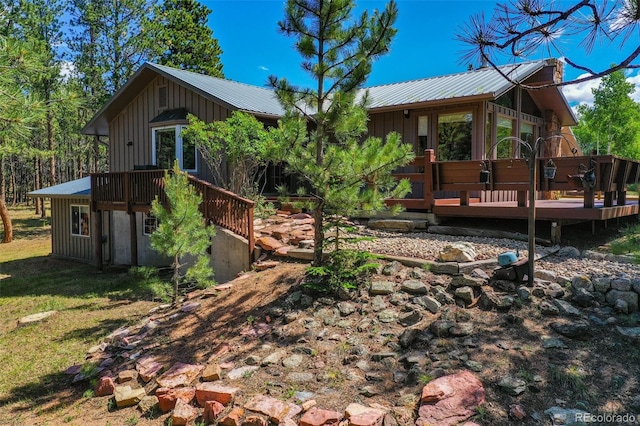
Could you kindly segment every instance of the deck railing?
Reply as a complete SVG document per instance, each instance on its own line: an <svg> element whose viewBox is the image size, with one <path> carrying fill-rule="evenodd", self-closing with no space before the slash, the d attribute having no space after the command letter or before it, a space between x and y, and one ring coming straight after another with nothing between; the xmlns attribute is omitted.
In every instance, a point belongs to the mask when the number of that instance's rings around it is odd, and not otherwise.
<svg viewBox="0 0 640 426"><path fill-rule="evenodd" d="M416 157L409 166L417 171L408 173L395 173L396 178L406 178L415 184L422 184L422 194L413 192L414 197L400 200L389 200L390 203L399 203L408 208L432 209L436 201L434 195L435 191L452 191L459 193L461 205L468 203L470 191L479 191L483 193L495 191L517 191L519 203L524 203L524 195L529 188L529 166L526 159L473 160L461 161L435 161L434 150L425 150L425 155ZM612 206L614 197L619 205L624 205L628 185L640 182L640 162L611 155L595 155L591 156L540 158L536 158L538 170L536 186L538 191L580 191L584 193L585 207L593 207L594 192L600 191L605 194L604 206ZM556 170L554 178L546 178L543 169L552 163ZM591 171L595 177L595 184L591 187L585 178ZM480 177L482 171L488 172L488 182L482 183Z"/></svg>
<svg viewBox="0 0 640 426"><path fill-rule="evenodd" d="M91 174L91 199L93 207L98 210L149 211L152 202L157 196L161 203L166 204L167 200L163 181L165 170L147 170L143 171L103 173ZM254 246L253 218L254 210L254 202L224 189L215 186L205 181L189 176L189 183L195 187L198 193L202 196L201 211L208 224L214 224L231 231L247 239L249 243L250 254L252 255Z"/></svg>

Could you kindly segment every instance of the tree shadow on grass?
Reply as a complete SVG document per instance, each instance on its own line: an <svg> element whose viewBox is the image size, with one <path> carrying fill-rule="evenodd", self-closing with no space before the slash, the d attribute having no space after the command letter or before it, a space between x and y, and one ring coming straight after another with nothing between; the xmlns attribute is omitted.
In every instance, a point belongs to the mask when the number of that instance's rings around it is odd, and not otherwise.
<svg viewBox="0 0 640 426"><path fill-rule="evenodd" d="M111 300L122 300L126 299L137 300L148 298L148 292L144 291L141 280L134 277L122 268L105 269L104 273L86 264L43 256L7 262L0 266L0 274L4 276L0 281L0 297L32 297L37 296L92 297L105 297Z"/></svg>

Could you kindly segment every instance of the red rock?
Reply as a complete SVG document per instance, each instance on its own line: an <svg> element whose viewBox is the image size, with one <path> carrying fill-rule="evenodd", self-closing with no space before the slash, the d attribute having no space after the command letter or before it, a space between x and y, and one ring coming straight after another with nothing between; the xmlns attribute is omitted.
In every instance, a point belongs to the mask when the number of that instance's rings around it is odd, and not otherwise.
<svg viewBox="0 0 640 426"><path fill-rule="evenodd" d="M287 246L283 246L275 250L275 255L277 256L281 256L285 257L288 255L288 251L293 248L295 247L291 245L285 245Z"/></svg>
<svg viewBox="0 0 640 426"><path fill-rule="evenodd" d="M333 425L338 424L343 417L341 413L335 411L320 409L316 407L312 407L302 416L299 422L299 426L312 426Z"/></svg>
<svg viewBox="0 0 640 426"><path fill-rule="evenodd" d="M209 357L208 362L212 362L215 359L229 352L230 348L228 344L229 343L222 343L217 347L215 352Z"/></svg>
<svg viewBox="0 0 640 426"><path fill-rule="evenodd" d="M248 410L254 411L268 416L270 420L276 423L281 423L286 418L294 417L302 411L301 407L295 404L282 401L277 399L262 395L259 395L245 404L244 408Z"/></svg>
<svg viewBox="0 0 640 426"><path fill-rule="evenodd" d="M239 389L235 388L222 386L213 382L205 382L197 384L196 391L195 395L199 405L204 406L205 401L216 401L226 406L232 401Z"/></svg>
<svg viewBox="0 0 640 426"><path fill-rule="evenodd" d="M356 426L380 426L384 419L386 412L378 408L368 407L359 404L353 403L348 405L345 410L345 414L348 419L349 425Z"/></svg>
<svg viewBox="0 0 640 426"><path fill-rule="evenodd" d="M174 409L178 400L182 401L188 404L194 399L196 393L195 388L187 388L160 388L156 390L156 396L158 400L159 407L162 412L167 412Z"/></svg>
<svg viewBox="0 0 640 426"><path fill-rule="evenodd" d="M255 263L253 264L253 268L257 271L263 271L267 269L273 268L280 264L280 262L274 261L262 261L264 262Z"/></svg>
<svg viewBox="0 0 640 426"><path fill-rule="evenodd" d="M204 366L179 363L175 363L171 368L164 373L157 380L157 382L160 387L170 388L174 388L183 386L187 386L194 381L202 370Z"/></svg>
<svg viewBox="0 0 640 426"><path fill-rule="evenodd" d="M297 213L289 216L289 219L299 220L308 219L312 219L314 218L310 215L306 213Z"/></svg>
<svg viewBox="0 0 640 426"><path fill-rule="evenodd" d="M204 404L203 422L206 424L214 423L218 416L223 412L225 408L222 404L217 401L207 401Z"/></svg>
<svg viewBox="0 0 640 426"><path fill-rule="evenodd" d="M183 426L194 420L199 416L199 412L196 408L181 400L178 400L175 405L175 407L171 418L172 422L171 424L175 426Z"/></svg>
<svg viewBox="0 0 640 426"><path fill-rule="evenodd" d="M248 416L242 421L242 426L267 426L268 424L267 420L264 418L259 416L253 415L249 416Z"/></svg>
<svg viewBox="0 0 640 426"><path fill-rule="evenodd" d="M221 419L219 424L222 426L240 426L242 418L244 414L244 409L240 407L234 407L226 416Z"/></svg>
<svg viewBox="0 0 640 426"><path fill-rule="evenodd" d="M476 413L475 409L485 401L485 392L482 384L478 378L470 372L465 371L455 374L441 377L430 382L423 389L419 411L419 418L416 422L417 426L424 425L442 426L449 425L456 425L464 421Z"/></svg>
<svg viewBox="0 0 640 426"><path fill-rule="evenodd" d="M95 396L100 397L114 394L115 388L115 384L112 378L105 376L106 377L101 377L98 381L96 385L95 392Z"/></svg>
<svg viewBox="0 0 640 426"><path fill-rule="evenodd" d="M306 225L312 225L316 222L315 221L313 218L310 218L306 219L301 219L295 220L293 221L293 225L297 227L297 226Z"/></svg>
<svg viewBox="0 0 640 426"><path fill-rule="evenodd" d="M150 356L146 356L139 359L139 360L136 364L136 369L139 373L140 377L145 383L148 382L158 374L162 369L163 365L157 362L154 357Z"/></svg>
<svg viewBox="0 0 640 426"><path fill-rule="evenodd" d="M510 410L509 413L511 417L517 420L523 420L526 416L526 412L525 412L523 407L519 404L514 404L510 406Z"/></svg>
<svg viewBox="0 0 640 426"><path fill-rule="evenodd" d="M256 244L265 250L269 251L273 251L284 245L283 243L272 237L267 236L256 239Z"/></svg>

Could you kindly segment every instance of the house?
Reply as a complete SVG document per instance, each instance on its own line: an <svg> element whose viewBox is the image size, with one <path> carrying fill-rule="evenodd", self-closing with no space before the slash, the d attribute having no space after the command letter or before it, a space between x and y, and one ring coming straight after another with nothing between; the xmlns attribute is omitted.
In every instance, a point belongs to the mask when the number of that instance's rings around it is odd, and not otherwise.
<svg viewBox="0 0 640 426"><path fill-rule="evenodd" d="M98 263L127 264L160 264L166 262L150 249L148 237L154 226L154 218L148 215L148 204L158 187L148 183L159 180L158 169L169 168L175 158L200 186L212 180L212 174L193 144L181 137L181 129L187 125L187 114L191 113L205 121L224 120L237 110L252 114L266 125L275 125L284 112L271 90L146 62L85 126L82 133L108 138L110 173L92 177L90 186L87 179L32 192L31 196L52 197L52 251L54 255ZM370 118L368 134L382 137L392 131L401 133L404 141L413 145L417 154L433 153L435 161L449 161L517 158L521 156L521 145L511 140L499 142L506 136L514 136L526 141L545 139L540 155L551 157L561 156L563 152L576 152L575 139L560 137L562 129L576 124L576 119L560 88L525 89L516 82L532 87L560 81L562 77L562 61L552 59L502 66L499 71L489 68L482 68L461 73L377 86L368 88ZM243 269L251 263L251 256L239 255L243 259L234 267L229 264L243 249L229 250L234 244L232 239L222 244L225 249L213 256L226 269ZM246 215L224 223L218 214L218 224L237 231L244 222L244 235L251 247L252 232ZM430 190L423 179L417 179L409 199L422 200ZM424 173L424 165L416 163L398 172L402 174ZM249 212L252 206L235 199L235 206L227 210ZM126 196L111 194L113 182L124 185ZM408 207L429 210L429 204L409 202ZM434 197L448 197L451 192L439 191ZM86 236L87 211L92 230ZM220 260L222 254L234 253L227 260ZM271 175L273 185L283 177ZM136 201L133 193L137 191L141 198Z"/></svg>

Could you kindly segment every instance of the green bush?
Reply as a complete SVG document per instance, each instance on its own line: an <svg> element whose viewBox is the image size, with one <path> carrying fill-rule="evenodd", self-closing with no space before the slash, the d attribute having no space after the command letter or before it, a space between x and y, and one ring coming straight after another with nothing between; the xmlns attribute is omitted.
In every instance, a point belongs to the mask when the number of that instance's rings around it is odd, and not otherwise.
<svg viewBox="0 0 640 426"><path fill-rule="evenodd" d="M328 254L325 262L322 266L316 267L311 267L307 269L307 277L304 286L322 292L331 292L335 293L342 289L347 290L355 289L368 282L371 275L379 266L378 262L371 262L379 257L369 252L353 250L338 250Z"/></svg>

